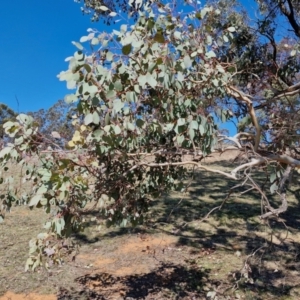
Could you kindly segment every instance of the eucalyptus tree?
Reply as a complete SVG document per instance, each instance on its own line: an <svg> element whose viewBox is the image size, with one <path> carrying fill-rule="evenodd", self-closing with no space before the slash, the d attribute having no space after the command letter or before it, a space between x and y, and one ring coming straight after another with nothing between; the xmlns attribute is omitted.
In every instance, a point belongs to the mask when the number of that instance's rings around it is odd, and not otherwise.
<svg viewBox="0 0 300 300"><path fill-rule="evenodd" d="M44 150L49 145L54 142L58 142L62 148L64 147L66 142L72 138L74 131L72 124L72 116L77 105L67 103L63 100L59 100L53 105L47 109L42 109L33 112L29 112L28 115L33 117L38 126L41 140Z"/></svg>
<svg viewBox="0 0 300 300"><path fill-rule="evenodd" d="M264 208L261 218L277 215L287 209L286 187L292 170L300 167L298 146L299 76L298 45L296 40L273 40L265 38L269 28L263 27L261 19L253 23L234 1L223 0L204 6L190 0L185 9L179 13L175 3L145 2L130 2L138 18L133 24L124 22L119 29L108 32L99 32L95 29L88 29L88 33L73 44L78 48L72 57L68 58L69 68L58 75L59 80L66 81L68 87L76 91L65 96L66 103L76 104L76 109L71 117L74 133L65 147L50 139L45 151L37 122L29 115L21 114L4 125L5 133L15 140L0 152L2 170L1 175L6 194L2 197L0 217L17 201L25 202L31 207L42 208L53 215L45 225L46 231L30 242L30 257L27 262L27 268L35 268L43 262L42 258L46 255L46 263L60 263L64 254L72 251L72 233L81 230L85 223L83 212L91 207L98 209L100 215L106 218L108 225L116 224L124 226L143 222L152 199L159 197L171 190L186 191L185 180L190 173L187 167L191 166L200 171L209 171L237 181L239 185L256 190L262 201ZM233 148L243 154L246 160L229 172L217 167L209 167L201 163L202 158L213 152L222 152ZM19 195L14 191L13 178L5 176L11 163L17 163L27 170L25 179L34 183L31 193ZM269 179L271 192L277 194L283 204L278 208L273 208L265 190L252 177L254 170L262 167L266 169L265 178ZM231 119L237 121L237 133L233 136L221 135L216 122L218 118L225 122ZM105 13L103 17L113 18L119 14L108 3L96 2L102 4L97 8ZM32 164L21 159L23 153L38 155L41 164ZM294 117L295 122L286 122L286 116ZM187 155L191 156L190 161L183 158ZM60 135L54 132L54 137L59 139ZM221 148L219 142L225 140Z"/></svg>

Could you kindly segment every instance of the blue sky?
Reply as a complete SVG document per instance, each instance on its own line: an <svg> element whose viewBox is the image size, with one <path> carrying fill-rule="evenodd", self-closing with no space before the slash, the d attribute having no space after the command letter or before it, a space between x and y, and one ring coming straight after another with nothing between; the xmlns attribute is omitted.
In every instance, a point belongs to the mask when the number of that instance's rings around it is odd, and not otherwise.
<svg viewBox="0 0 300 300"><path fill-rule="evenodd" d="M77 50L71 43L71 41L78 41L80 37L86 34L86 30L91 27L99 29L106 28L100 23L92 23L89 16L83 16L80 9L80 4L76 3L72 0L55 0L49 1L31 0L27 1L21 0L10 0L3 3L0 12L1 27L0 36L1 45L0 50L0 102L7 104L17 111L18 108L15 96L17 96L19 103L19 110L24 111L37 110L41 108L47 108L54 104L57 100L62 99L69 91L66 89L65 82L60 82L56 76L61 71L67 69L67 63L63 60Z"/></svg>
<svg viewBox="0 0 300 300"><path fill-rule="evenodd" d="M100 22L96 23L92 23L88 15L83 16L80 9L80 4L76 3L72 0L54 0L50 1L32 0L28 1L20 0L11 0L4 2L0 11L1 28L0 35L1 46L0 49L0 102L7 104L16 111L23 112L37 110L41 108L48 108L54 104L58 99L63 99L66 94L71 93L66 88L65 82L60 82L56 76L61 71L67 69L67 64L64 60L77 50L71 43L71 41L79 41L80 37L86 34L86 30L91 27L96 28L101 31L108 29ZM250 1L253 5L253 0L249 1L244 1L250 9ZM19 108L17 104L16 97L18 98Z"/></svg>

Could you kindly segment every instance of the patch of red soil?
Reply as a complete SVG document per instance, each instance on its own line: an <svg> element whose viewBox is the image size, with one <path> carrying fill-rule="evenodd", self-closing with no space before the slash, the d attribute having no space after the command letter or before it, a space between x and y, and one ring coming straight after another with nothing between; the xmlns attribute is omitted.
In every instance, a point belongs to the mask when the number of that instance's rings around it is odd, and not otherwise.
<svg viewBox="0 0 300 300"><path fill-rule="evenodd" d="M33 293L27 294L16 294L12 292L8 291L6 294L0 297L0 300L57 300L57 296L53 295L41 295Z"/></svg>
<svg viewBox="0 0 300 300"><path fill-rule="evenodd" d="M176 242L177 242L178 238L173 236L165 236L155 237L148 235L141 235L136 237L132 237L126 240L122 247L117 250L118 254L127 253L137 253L148 252L152 250L157 250L165 247Z"/></svg>
<svg viewBox="0 0 300 300"><path fill-rule="evenodd" d="M144 235L137 235L125 239L118 243L119 247L109 253L95 253L94 256L82 254L78 255L78 261L90 264L96 269L96 272L105 272L117 276L125 276L139 274L144 274L150 272L153 267L158 263L156 256L159 255L159 256L163 255L165 249L178 241L178 237L163 235L158 236Z"/></svg>

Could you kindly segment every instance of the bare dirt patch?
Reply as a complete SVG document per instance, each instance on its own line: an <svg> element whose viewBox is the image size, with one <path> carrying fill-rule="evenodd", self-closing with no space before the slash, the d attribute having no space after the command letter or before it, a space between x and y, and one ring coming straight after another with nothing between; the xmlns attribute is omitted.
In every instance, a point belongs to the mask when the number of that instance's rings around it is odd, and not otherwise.
<svg viewBox="0 0 300 300"><path fill-rule="evenodd" d="M56 300L58 296L54 295L41 295L33 293L27 294L16 294L12 292L7 292L6 294L1 297L0 296L0 300Z"/></svg>
<svg viewBox="0 0 300 300"><path fill-rule="evenodd" d="M122 238L116 239L118 247L109 252L104 253L100 251L95 250L93 257L83 254L78 255L77 260L78 263L86 263L96 269L95 271L107 272L113 275L123 276L148 273L154 269L162 259L164 253L171 249L171 246L178 242L178 238L174 236L169 236L165 234L158 234L155 236L147 234L139 234L127 237L126 239Z"/></svg>

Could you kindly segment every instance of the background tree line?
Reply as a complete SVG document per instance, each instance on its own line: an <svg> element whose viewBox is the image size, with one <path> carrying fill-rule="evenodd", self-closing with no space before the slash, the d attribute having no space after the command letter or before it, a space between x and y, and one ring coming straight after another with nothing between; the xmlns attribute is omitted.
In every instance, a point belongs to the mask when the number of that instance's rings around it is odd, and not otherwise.
<svg viewBox="0 0 300 300"><path fill-rule="evenodd" d="M54 105L47 109L43 108L37 111L28 112L28 115L32 116L36 123L39 128L40 135L43 140L42 144L44 149L46 148L50 141L56 141L60 143L60 145L64 147L65 142L70 140L73 136L74 130L72 126L72 115L74 112L74 105L67 104L64 100L60 100L56 102L55 101ZM0 134L2 142L2 146L11 140L5 136L3 125L5 123L8 121L15 121L18 113L12 109L7 105L3 103L0 103ZM54 132L60 133L60 137L58 140L57 135L51 133Z"/></svg>

